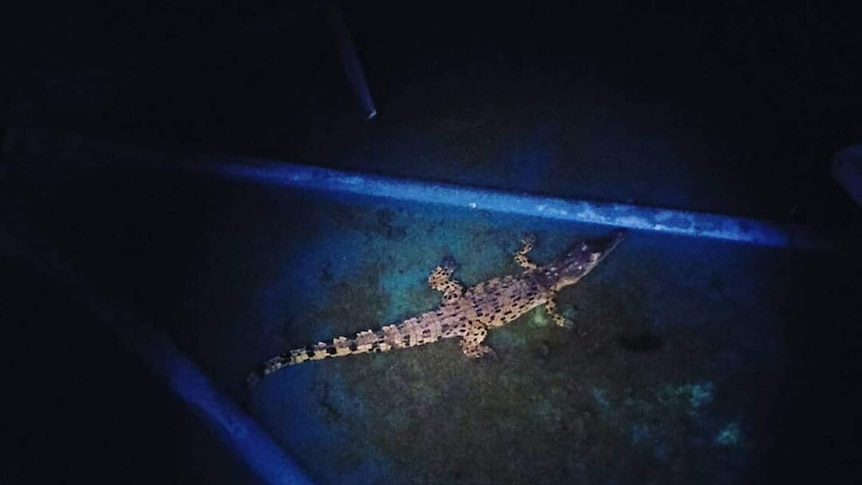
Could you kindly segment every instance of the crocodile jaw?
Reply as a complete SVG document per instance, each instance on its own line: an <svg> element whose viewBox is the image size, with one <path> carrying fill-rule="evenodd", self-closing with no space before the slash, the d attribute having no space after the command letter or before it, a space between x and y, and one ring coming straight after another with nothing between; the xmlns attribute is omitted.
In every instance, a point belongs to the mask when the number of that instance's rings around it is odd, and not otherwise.
<svg viewBox="0 0 862 485"><path fill-rule="evenodd" d="M571 249L561 258L543 268L546 278L554 283L549 285L552 291L556 291L567 286L573 285L590 272L611 252L618 246L625 236L624 231L617 231L608 238L582 242Z"/></svg>

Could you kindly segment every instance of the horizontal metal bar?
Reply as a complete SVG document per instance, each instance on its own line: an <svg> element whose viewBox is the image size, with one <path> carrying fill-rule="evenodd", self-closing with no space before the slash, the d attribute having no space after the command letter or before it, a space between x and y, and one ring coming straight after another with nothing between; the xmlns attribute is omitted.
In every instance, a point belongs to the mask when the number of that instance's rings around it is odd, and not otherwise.
<svg viewBox="0 0 862 485"><path fill-rule="evenodd" d="M523 194L458 185L426 182L400 178L372 175L273 161L233 157L208 157L197 159L169 159L163 154L68 137L48 136L34 131L15 131L13 144L8 142L5 150L21 158L35 158L26 162L34 163L45 169L68 170L76 167L135 166L153 169L201 171L227 177L283 186L353 194L451 206L458 208L528 216L578 223L586 223L670 234L729 241L769 247L824 251L834 250L839 244L835 237L814 228L750 218L628 204L601 202Z"/></svg>
<svg viewBox="0 0 862 485"><path fill-rule="evenodd" d="M585 223L695 237L717 239L771 247L785 247L808 250L828 250L834 246L830 238L804 227L748 218L626 204L586 201L515 193L449 184L432 183L389 177L368 175L287 163L231 158L208 158L193 166L229 177L300 188L348 193L434 204L442 204L469 210L478 210L529 216L578 223Z"/></svg>

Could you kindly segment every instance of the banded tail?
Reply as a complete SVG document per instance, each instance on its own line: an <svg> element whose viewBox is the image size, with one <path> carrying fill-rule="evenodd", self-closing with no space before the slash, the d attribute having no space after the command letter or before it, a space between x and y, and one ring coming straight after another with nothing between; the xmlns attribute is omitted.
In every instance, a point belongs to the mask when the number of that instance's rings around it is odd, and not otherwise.
<svg viewBox="0 0 862 485"><path fill-rule="evenodd" d="M295 348L270 359L261 364L258 369L247 376L246 381L246 388L250 391L263 377L286 367L316 360L321 360L331 357L339 357L367 353L388 351L397 348L413 347L436 341L440 337L439 332L426 331L421 333L415 331L419 318L412 318L399 325L388 325L376 331L368 330L362 331L350 338L342 336L336 338L329 342L321 342L301 348ZM418 339L416 335L423 336Z"/></svg>

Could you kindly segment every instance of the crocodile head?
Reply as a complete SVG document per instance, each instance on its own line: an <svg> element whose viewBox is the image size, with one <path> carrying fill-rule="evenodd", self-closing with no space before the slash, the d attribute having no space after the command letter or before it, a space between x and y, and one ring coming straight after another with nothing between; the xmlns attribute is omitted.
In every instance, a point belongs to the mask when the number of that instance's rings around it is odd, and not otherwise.
<svg viewBox="0 0 862 485"><path fill-rule="evenodd" d="M576 283L584 276L594 269L610 252L614 250L624 237L624 231L616 231L608 237L581 242L570 249L560 258L547 265L540 268L541 279L546 282L545 286L553 291L557 291L562 288Z"/></svg>

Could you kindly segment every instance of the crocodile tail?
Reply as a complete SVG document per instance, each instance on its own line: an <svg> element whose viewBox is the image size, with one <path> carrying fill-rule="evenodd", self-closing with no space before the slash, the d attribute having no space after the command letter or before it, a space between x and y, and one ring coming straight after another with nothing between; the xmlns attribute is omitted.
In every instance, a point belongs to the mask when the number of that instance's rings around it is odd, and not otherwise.
<svg viewBox="0 0 862 485"><path fill-rule="evenodd" d="M383 352L399 348L407 348L426 344L434 342L440 338L440 332L434 328L428 328L422 323L424 316L409 319L397 325L387 325L378 330L366 330L358 333L351 337L338 337L329 342L322 342L302 348L296 348L265 361L253 372L246 379L246 387L249 391L265 376L273 373L285 367L332 357L341 357L358 354Z"/></svg>
<svg viewBox="0 0 862 485"><path fill-rule="evenodd" d="M302 348L293 349L272 358L259 365L257 369L246 377L246 389L250 390L264 377L286 367L316 360L321 360L331 357L340 357L357 354L391 350L392 346L387 344L385 340L385 329L390 327L376 331L367 330L360 332L351 338L345 337L338 337L329 342L322 342Z"/></svg>

